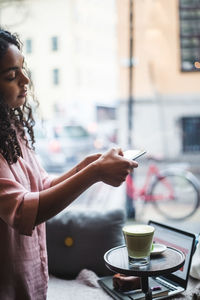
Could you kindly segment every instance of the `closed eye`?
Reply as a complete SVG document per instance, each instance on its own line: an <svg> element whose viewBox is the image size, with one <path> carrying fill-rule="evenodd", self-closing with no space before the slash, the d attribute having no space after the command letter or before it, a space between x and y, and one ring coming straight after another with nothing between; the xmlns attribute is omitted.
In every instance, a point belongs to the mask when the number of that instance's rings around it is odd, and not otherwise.
<svg viewBox="0 0 200 300"><path fill-rule="evenodd" d="M15 79L17 75L17 71L15 70L11 71L10 71L5 78L6 80L11 81Z"/></svg>

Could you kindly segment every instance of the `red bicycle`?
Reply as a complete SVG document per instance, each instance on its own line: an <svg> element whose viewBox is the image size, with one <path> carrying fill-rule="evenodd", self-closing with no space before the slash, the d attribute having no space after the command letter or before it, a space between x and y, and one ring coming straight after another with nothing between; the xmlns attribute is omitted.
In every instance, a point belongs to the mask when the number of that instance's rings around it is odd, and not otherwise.
<svg viewBox="0 0 200 300"><path fill-rule="evenodd" d="M200 187L198 179L189 171L182 169L184 168L170 167L161 171L155 163L151 163L148 168L146 175L145 180L141 188L137 187L135 182L131 175L128 175L126 182L126 190L129 201L133 198L133 203L129 203L129 207L131 204L135 210L136 216L139 216L144 210L146 204L151 203L158 212L162 215L168 219L177 220L182 220L187 218L194 214L196 210L200 204ZM152 160L156 161L153 157Z"/></svg>

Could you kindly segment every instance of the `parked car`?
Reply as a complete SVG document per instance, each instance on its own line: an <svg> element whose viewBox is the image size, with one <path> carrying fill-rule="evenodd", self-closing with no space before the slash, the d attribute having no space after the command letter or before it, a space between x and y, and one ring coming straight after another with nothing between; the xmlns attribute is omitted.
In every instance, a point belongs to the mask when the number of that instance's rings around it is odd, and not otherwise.
<svg viewBox="0 0 200 300"><path fill-rule="evenodd" d="M62 172L73 165L79 161L85 156L93 151L95 147L94 138L82 125L77 125L65 124L57 125L47 124L44 126L36 126L34 131L36 139L36 152L44 168L49 172Z"/></svg>

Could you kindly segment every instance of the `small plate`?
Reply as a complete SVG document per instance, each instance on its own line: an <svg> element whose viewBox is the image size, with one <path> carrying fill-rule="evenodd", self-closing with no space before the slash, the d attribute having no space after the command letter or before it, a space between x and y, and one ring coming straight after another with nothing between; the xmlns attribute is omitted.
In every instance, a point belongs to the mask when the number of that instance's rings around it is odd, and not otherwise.
<svg viewBox="0 0 200 300"><path fill-rule="evenodd" d="M164 246L166 245L160 244L155 243L154 245L153 243L153 250L151 251L151 255L157 255L163 253L166 249L168 247Z"/></svg>

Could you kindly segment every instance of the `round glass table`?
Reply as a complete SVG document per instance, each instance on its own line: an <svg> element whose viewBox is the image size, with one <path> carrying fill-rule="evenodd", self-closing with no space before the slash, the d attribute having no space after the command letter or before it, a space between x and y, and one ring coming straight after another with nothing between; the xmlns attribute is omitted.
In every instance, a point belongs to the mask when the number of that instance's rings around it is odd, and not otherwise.
<svg viewBox="0 0 200 300"><path fill-rule="evenodd" d="M171 247L167 247L165 251L161 254L157 256L152 256L148 265L139 268L133 267L129 261L127 249L125 245L123 245L111 249L105 253L104 258L105 263L108 268L112 271L116 273L120 273L131 276L137 276L141 278L141 286L142 290L145 295L145 300L152 300L152 294L149 288L148 277L155 276L163 275L175 272L183 266L185 262L185 255L181 251Z"/></svg>

